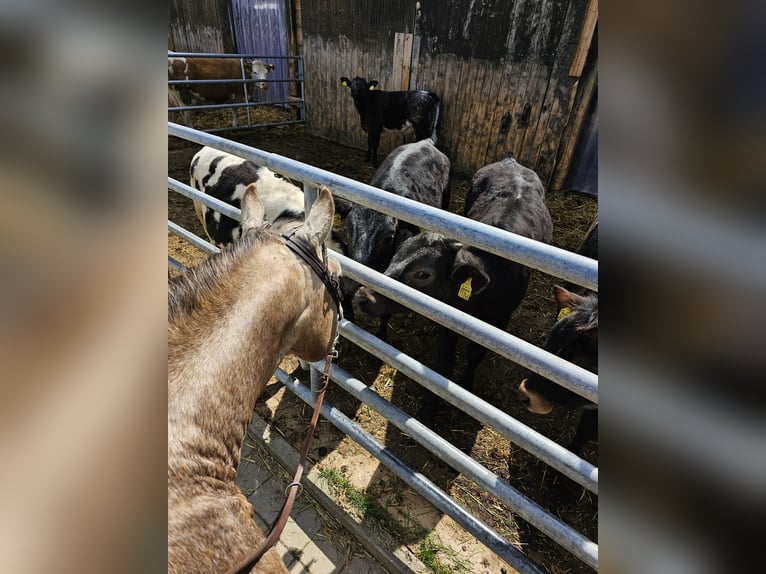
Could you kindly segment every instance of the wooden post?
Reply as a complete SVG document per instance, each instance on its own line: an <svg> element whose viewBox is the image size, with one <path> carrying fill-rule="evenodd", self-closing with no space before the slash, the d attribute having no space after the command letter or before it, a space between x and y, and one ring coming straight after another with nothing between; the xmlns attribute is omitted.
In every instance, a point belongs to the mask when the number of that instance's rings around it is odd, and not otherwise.
<svg viewBox="0 0 766 574"><path fill-rule="evenodd" d="M296 41L298 54L302 54L303 41L302 30L302 21L301 0L294 0L294 13L296 36Z"/></svg>
<svg viewBox="0 0 766 574"><path fill-rule="evenodd" d="M413 42L413 34L403 33L396 33L395 38L394 51L393 55L392 80L393 85L391 90L409 90Z"/></svg>
<svg viewBox="0 0 766 574"><path fill-rule="evenodd" d="M578 80L579 84L572 89L572 94L578 98L573 109L570 120L562 133L562 146L557 154L555 172L550 185L551 190L561 190L570 170L576 147L582 133L585 119L597 86L597 70L593 67L582 80Z"/></svg>
<svg viewBox="0 0 766 574"><path fill-rule="evenodd" d="M421 38L418 36L414 36L413 39L409 83L410 89L417 89L417 84L419 60Z"/></svg>
<svg viewBox="0 0 766 574"><path fill-rule="evenodd" d="M586 58L590 47L596 24L598 20L598 0L589 0L583 24L582 30L572 63L569 71L569 75L575 77L581 77Z"/></svg>
<svg viewBox="0 0 766 574"><path fill-rule="evenodd" d="M300 15L300 0L294 0L294 2L288 2L287 7L289 27L289 55L295 56L300 54L298 47L297 37L298 19ZM288 72L291 77L296 77L298 72L298 67L295 60L288 60ZM297 83L290 83L290 97L299 97Z"/></svg>

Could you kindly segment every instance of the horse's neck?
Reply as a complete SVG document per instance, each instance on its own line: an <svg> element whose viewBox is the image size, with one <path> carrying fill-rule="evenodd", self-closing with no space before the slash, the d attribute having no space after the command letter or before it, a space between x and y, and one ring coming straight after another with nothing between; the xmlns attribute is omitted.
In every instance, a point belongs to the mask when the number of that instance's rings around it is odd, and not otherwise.
<svg viewBox="0 0 766 574"><path fill-rule="evenodd" d="M300 298L282 287L289 281L300 281L288 267L268 269L269 282L256 279L240 281L237 290L214 294L205 308L186 318L186 323L169 334L168 443L169 465L173 459L182 464L196 463L192 473L212 475L225 480L233 480L240 457L240 451L255 402L284 355L292 345L291 328L300 312Z"/></svg>

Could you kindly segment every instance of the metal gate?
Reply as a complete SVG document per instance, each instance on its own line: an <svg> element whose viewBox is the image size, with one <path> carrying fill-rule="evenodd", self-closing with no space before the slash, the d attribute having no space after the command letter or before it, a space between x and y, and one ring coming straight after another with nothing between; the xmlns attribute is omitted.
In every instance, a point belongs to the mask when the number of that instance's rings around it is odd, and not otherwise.
<svg viewBox="0 0 766 574"><path fill-rule="evenodd" d="M244 103L234 103L180 106L174 107L169 104L168 113L184 111L245 108L247 112L247 122L236 128L230 126L205 130L211 133L249 128L305 123L305 113L303 66L303 56L273 55L264 55L255 53L221 54L182 52L168 52L168 58L202 58L227 59L236 58L240 60L241 75L235 78L202 79L196 80L168 80L168 85L231 84L241 84ZM251 97L254 80L246 75L244 64L245 60L261 60L275 66L274 71L267 76L268 89L266 97L255 89L257 100L253 101ZM296 120L266 123L254 121L250 113L253 108L266 105L290 107L296 110ZM272 93L288 94L284 97L271 96ZM289 96L291 90L299 96Z"/></svg>
<svg viewBox="0 0 766 574"><path fill-rule="evenodd" d="M371 186L280 156L170 123L168 134L240 156L304 183L308 203L312 189L327 185L337 196L457 239L490 252L594 290L598 289L598 264L593 260L379 190ZM550 379L594 402L598 402L598 376L499 329L491 326L336 253L331 253L341 264L345 275L403 304L426 317L480 343L494 352ZM375 393L350 373L334 365L331 375L333 381L497 498L526 521L595 570L598 566L598 545L550 513L438 435ZM598 468L483 400L344 319L340 325L341 336L390 364L398 370L594 493L598 493ZM409 467L342 413L325 402L321 412L329 421L357 442L437 508L452 518L501 558L524 574L541 574L546 571L422 475ZM201 202L239 221L239 210L170 178L167 186L173 191ZM279 369L275 375L289 389L311 406L315 399L309 387ZM169 230L208 253L218 252L216 247L169 221ZM178 269L184 268L169 257L169 264Z"/></svg>

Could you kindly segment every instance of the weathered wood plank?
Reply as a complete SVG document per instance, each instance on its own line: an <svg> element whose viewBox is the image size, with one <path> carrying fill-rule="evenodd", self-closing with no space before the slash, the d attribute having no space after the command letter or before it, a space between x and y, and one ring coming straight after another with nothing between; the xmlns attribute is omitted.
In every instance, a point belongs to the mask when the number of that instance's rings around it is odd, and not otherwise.
<svg viewBox="0 0 766 574"><path fill-rule="evenodd" d="M523 62L509 62L505 65L496 103L494 116L498 122L498 129L492 131L489 142L487 158L489 164L505 156L510 149L508 143L515 127L515 119L513 115L513 107L515 100L514 91L518 83ZM509 118L509 130L503 133L499 127L504 117Z"/></svg>
<svg viewBox="0 0 766 574"><path fill-rule="evenodd" d="M530 85L535 79L535 72L538 67L532 60L528 59L519 63L517 72L513 77L513 81L510 104L511 122L511 128L505 140L506 150L500 157L504 157L507 153L512 153L519 161L523 163L521 150L518 143L522 137L527 125L529 112L524 113L526 108L532 109L526 97L534 91Z"/></svg>
<svg viewBox="0 0 766 574"><path fill-rule="evenodd" d="M461 126L464 115L464 108L461 96L461 90L464 79L468 74L468 63L461 60L450 54L445 63L445 84L446 98L449 103L447 112L450 121L447 125L447 142L451 151L451 156L457 165L461 165L463 153L462 149Z"/></svg>
<svg viewBox="0 0 766 574"><path fill-rule="evenodd" d="M570 168L579 138L571 134L582 134L583 125L596 89L597 81L597 70L593 65L579 81L579 85L576 94L576 98L571 118L562 135L562 144L556 162L556 170L550 186L552 190L560 190L564 184Z"/></svg>
<svg viewBox="0 0 766 574"><path fill-rule="evenodd" d="M540 176L538 161L538 154L536 149L529 146L534 137L541 118L547 114L549 104L546 100L546 95L550 87L551 73L549 66L541 63L532 66L525 88L524 96L518 119L519 130L514 134L514 142L513 146L517 158L522 164L535 170Z"/></svg>
<svg viewBox="0 0 766 574"><path fill-rule="evenodd" d="M477 107L475 121L477 129L471 141L471 152L469 156L470 166L481 166L486 165L487 141L493 128L499 129L499 125L493 126L492 121L494 109L493 101L496 100L503 68L490 62L484 62L486 68L480 94L477 98Z"/></svg>
<svg viewBox="0 0 766 574"><path fill-rule="evenodd" d="M413 36L412 50L409 83L410 89L419 89L418 82L418 77L421 72L420 51L420 46L421 44L419 36Z"/></svg>
<svg viewBox="0 0 766 574"><path fill-rule="evenodd" d="M572 110L575 79L568 75L569 64L573 55L573 49L582 19L582 13L574 8L574 1L565 15L559 41L560 48L553 63L542 109L534 129L529 132L522 143L524 148L542 181L547 187L551 181L556 167L555 162L561 142L562 133Z"/></svg>
<svg viewBox="0 0 766 574"><path fill-rule="evenodd" d="M437 72L434 85L429 87L431 90L440 86L441 109L440 116L441 127L439 138L439 142L447 152L447 154L454 162L455 147L455 143L452 137L452 131L453 125L457 118L454 96L454 84L457 82L454 67L454 59L447 55L441 55L436 59L437 65Z"/></svg>
<svg viewBox="0 0 766 574"><path fill-rule="evenodd" d="M598 0L589 0L581 33L575 53L569 72L570 76L580 77L589 51L598 18Z"/></svg>
<svg viewBox="0 0 766 574"><path fill-rule="evenodd" d="M469 151L468 146L470 139L470 129L473 119L471 116L472 112L472 106L475 99L475 92L476 79L479 72L479 67L473 65L473 60L463 60L461 67L461 79L458 87L460 95L461 106L460 115L459 132L455 134L458 152L456 156L459 165L466 165Z"/></svg>
<svg viewBox="0 0 766 574"><path fill-rule="evenodd" d="M413 34L406 34L404 40L404 57L402 71L401 90L410 90L410 74L412 62L413 48Z"/></svg>
<svg viewBox="0 0 766 574"><path fill-rule="evenodd" d="M500 134L502 119L505 113L501 105L498 103L501 97L501 87L506 74L507 66L500 65L496 67L494 71L492 84L487 99L487 106L485 128L478 143L480 144L481 154L477 159L474 169L475 170L494 161L494 147L492 141L496 134Z"/></svg>
<svg viewBox="0 0 766 574"><path fill-rule="evenodd" d="M468 81L463 87L467 106L466 121L463 132L465 139L464 149L465 153L463 162L467 165L475 165L475 156L478 145L478 138L485 120L485 80L489 71L491 75L490 64L484 60L472 60L470 66L471 70Z"/></svg>
<svg viewBox="0 0 766 574"><path fill-rule="evenodd" d="M404 33L396 33L395 36L392 67L392 90L409 90L410 72L412 57L413 35Z"/></svg>

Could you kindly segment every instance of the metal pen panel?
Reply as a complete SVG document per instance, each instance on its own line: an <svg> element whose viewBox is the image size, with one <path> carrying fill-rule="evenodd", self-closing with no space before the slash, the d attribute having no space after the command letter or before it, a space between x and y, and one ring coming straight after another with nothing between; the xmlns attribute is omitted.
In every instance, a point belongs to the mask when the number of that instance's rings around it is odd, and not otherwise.
<svg viewBox="0 0 766 574"><path fill-rule="evenodd" d="M465 313L412 288L364 266L340 254L333 254L340 262L346 276L365 284L370 285L387 297L401 303L420 314L463 335L497 353L561 385L595 403L598 403L598 376L547 351L496 327L487 324Z"/></svg>
<svg viewBox="0 0 766 574"><path fill-rule="evenodd" d="M325 400L319 412L336 427L355 441L438 509L451 517L467 531L473 535L492 551L523 574L549 574L546 570L525 555L480 520L473 516L426 477L408 466L367 432L326 401ZM279 368L274 374L285 386L302 400L311 406L315 404L311 390Z"/></svg>
<svg viewBox="0 0 766 574"><path fill-rule="evenodd" d="M598 568L598 549L597 545L569 526L555 518L541 507L440 436L378 395L364 384L339 367L333 365L330 378L353 396L369 406L398 428L435 454L441 459L490 493L550 538L593 568ZM321 366L323 363L316 363L311 366Z"/></svg>
<svg viewBox="0 0 766 574"><path fill-rule="evenodd" d="M441 233L500 256L583 286L594 291L598 291L598 262L575 253L540 242L390 193L382 193L378 188L275 154L169 122L168 127L169 134L231 153L268 167L290 178L309 183L318 187L328 186L335 195L418 225L423 228Z"/></svg>
<svg viewBox="0 0 766 574"><path fill-rule="evenodd" d="M598 494L598 468L563 447L443 376L347 320L341 320L340 331L342 336L364 350L383 360L400 372L484 424L496 430L503 436L526 450L595 494Z"/></svg>

